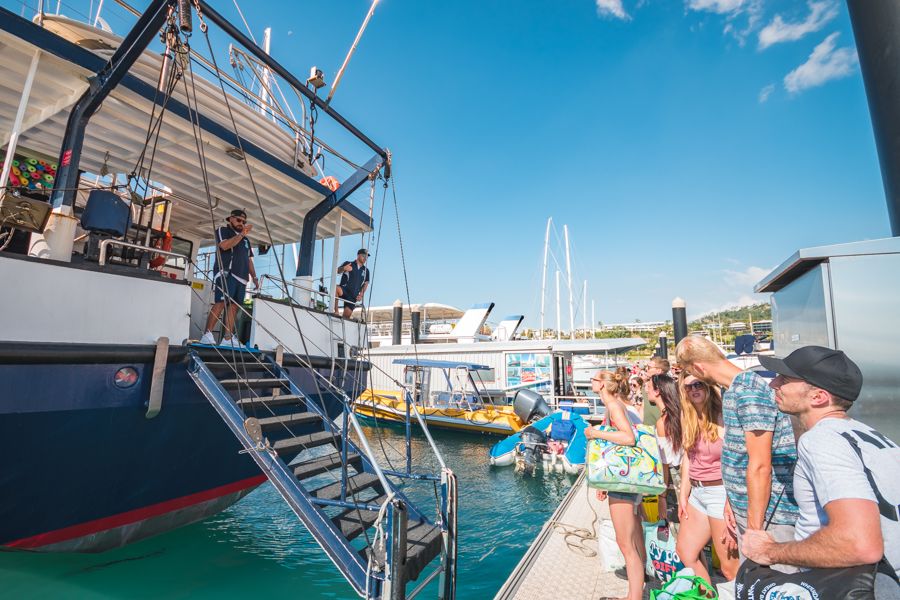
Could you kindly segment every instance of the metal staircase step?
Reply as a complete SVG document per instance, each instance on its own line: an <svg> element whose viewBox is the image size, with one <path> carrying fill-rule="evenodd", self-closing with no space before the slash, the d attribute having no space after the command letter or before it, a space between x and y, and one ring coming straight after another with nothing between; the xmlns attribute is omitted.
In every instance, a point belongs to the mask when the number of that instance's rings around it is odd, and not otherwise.
<svg viewBox="0 0 900 600"><path fill-rule="evenodd" d="M294 469L294 474L296 478L300 480L312 477L326 472L333 469L338 469L342 466L340 453L338 452L320 458L295 465L291 465ZM361 470L362 458L359 454L353 453L348 453L347 461L348 467L353 466L357 471Z"/></svg>
<svg viewBox="0 0 900 600"><path fill-rule="evenodd" d="M340 529L343 536L348 540L352 540L374 525L378 515L377 511L362 510L353 508L355 509L348 509L332 519L332 522ZM365 502L368 504L375 505L381 505L387 498L386 494Z"/></svg>
<svg viewBox="0 0 900 600"><path fill-rule="evenodd" d="M247 398L243 398L236 401L237 405L242 408L251 407L255 405L278 406L289 404L294 404L302 402L305 399L299 395L287 394L281 395L272 395L258 396Z"/></svg>
<svg viewBox="0 0 900 600"><path fill-rule="evenodd" d="M360 473L360 474L348 477L347 480L347 494L349 498L351 493L357 493L368 488L377 486L381 487L377 475L370 473ZM317 489L312 492L315 498L333 500L340 498L341 492L341 481L336 482ZM378 489L379 493L384 490Z"/></svg>
<svg viewBox="0 0 900 600"><path fill-rule="evenodd" d="M409 523L407 534L407 552L406 577L408 581L416 580L418 576L428 565L431 561L441 553L442 545L442 534L440 526L421 521Z"/></svg>
<svg viewBox="0 0 900 600"><path fill-rule="evenodd" d="M249 388L266 387L270 388L288 385L289 380L281 378L239 378L235 379L223 379L218 381L223 388Z"/></svg>
<svg viewBox="0 0 900 600"><path fill-rule="evenodd" d="M407 581L416 580L421 572L426 568L431 561L441 553L442 547L442 534L440 526L423 521L409 521L407 531L407 553L405 571L405 577ZM370 552L375 552L369 546L359 552L363 560L367 560ZM377 561L384 562L384 550L379 553Z"/></svg>
<svg viewBox="0 0 900 600"><path fill-rule="evenodd" d="M309 434L276 441L272 447L279 456L291 455L295 455L305 449L321 446L332 442L339 444L341 439L334 436L330 431L322 431Z"/></svg>
<svg viewBox="0 0 900 600"><path fill-rule="evenodd" d="M267 417L257 419L263 431L270 430L274 428L288 428L292 426L322 421L322 417L319 414L311 412L296 412L291 414Z"/></svg>

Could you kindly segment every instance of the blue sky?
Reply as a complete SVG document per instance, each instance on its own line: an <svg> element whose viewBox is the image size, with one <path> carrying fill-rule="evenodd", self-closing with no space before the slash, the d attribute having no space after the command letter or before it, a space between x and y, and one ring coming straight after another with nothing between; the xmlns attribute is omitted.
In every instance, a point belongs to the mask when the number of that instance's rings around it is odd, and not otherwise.
<svg viewBox="0 0 900 600"><path fill-rule="evenodd" d="M555 221L551 252L563 268L562 225L568 224L573 256L576 326L582 324L581 285L588 279L588 320L593 299L598 320L613 322L669 318L672 297L684 297L691 315L752 299L752 284L800 247L890 236L887 213L865 96L845 4L837 0L633 0L481 1L382 0L332 104L394 155L396 183L410 293L414 302L444 302L462 307L492 299L496 304L495 317L524 312L529 326L538 324L544 227L549 216ZM267 25L273 28L272 54L290 69L303 75L315 63L332 80L367 10L367 0L240 3L257 38ZM386 304L405 295L391 196L386 214L375 217L384 226L371 303ZM359 161L368 158L365 149L323 125L322 134ZM548 277L547 323L556 320L552 263ZM348 258L359 244L359 236L341 242ZM221 11L239 22L233 3L221 1ZM3 5L18 11L22 3L2 0ZM563 324L568 322L567 299L563 298Z"/></svg>

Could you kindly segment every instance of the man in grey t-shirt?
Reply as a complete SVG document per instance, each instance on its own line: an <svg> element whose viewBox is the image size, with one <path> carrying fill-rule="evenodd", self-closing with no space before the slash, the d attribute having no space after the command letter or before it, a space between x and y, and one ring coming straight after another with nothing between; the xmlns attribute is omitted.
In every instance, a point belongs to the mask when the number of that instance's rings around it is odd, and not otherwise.
<svg viewBox="0 0 900 600"><path fill-rule="evenodd" d="M862 384L862 375L857 365L842 352L818 346L807 346L793 352L783 360L760 356L762 366L779 374L771 383L780 410L798 417L806 430L798 442L798 460L794 476L794 492L800 512L794 542L778 543L765 531L748 531L743 541L743 552L750 558L762 564L781 563L805 567L839 568L876 563L885 558L889 564L876 579L876 598L900 598L897 569L900 565L900 478L900 448L892 441L871 427L848 417L847 411L858 397Z"/></svg>

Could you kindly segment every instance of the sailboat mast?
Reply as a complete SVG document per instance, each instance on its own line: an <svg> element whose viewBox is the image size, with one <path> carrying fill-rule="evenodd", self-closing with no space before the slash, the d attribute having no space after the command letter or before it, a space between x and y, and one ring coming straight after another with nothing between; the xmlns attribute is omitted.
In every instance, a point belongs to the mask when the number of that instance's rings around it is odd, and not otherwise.
<svg viewBox="0 0 900 600"><path fill-rule="evenodd" d="M561 318L560 303L560 271L557 269L555 273L556 277L556 339L560 339Z"/></svg>
<svg viewBox="0 0 900 600"><path fill-rule="evenodd" d="M540 339L544 339L544 327L545 305L545 296L548 250L550 229L552 221L552 217L549 217L547 221L545 236L545 240L543 256L542 273L541 301L540 318Z"/></svg>
<svg viewBox="0 0 900 600"><path fill-rule="evenodd" d="M574 326L574 306L572 290L571 264L570 259L570 249L567 225L564 225L564 231L566 254L566 261L567 283L569 298L569 311L570 333L570 338L574 339L575 335Z"/></svg>
<svg viewBox="0 0 900 600"><path fill-rule="evenodd" d="M261 83L260 96L262 101L259 110L261 114L265 115L270 106L270 95L268 91L269 87L270 71L267 66L263 68ZM270 56L271 36L271 28L267 27L264 31L263 42L263 49L266 54ZM273 121L275 120L273 110Z"/></svg>
<svg viewBox="0 0 900 600"><path fill-rule="evenodd" d="M591 326L591 337L593 340L596 336L596 333L595 326L596 328L595 309L595 302L592 298L591 307L592 307L591 314L592 312Z"/></svg>
<svg viewBox="0 0 900 600"><path fill-rule="evenodd" d="M586 318L587 312L586 308L587 286L587 280L584 280L583 285L582 313L583 319L582 327L584 336L587 337L587 328L586 324L587 322Z"/></svg>

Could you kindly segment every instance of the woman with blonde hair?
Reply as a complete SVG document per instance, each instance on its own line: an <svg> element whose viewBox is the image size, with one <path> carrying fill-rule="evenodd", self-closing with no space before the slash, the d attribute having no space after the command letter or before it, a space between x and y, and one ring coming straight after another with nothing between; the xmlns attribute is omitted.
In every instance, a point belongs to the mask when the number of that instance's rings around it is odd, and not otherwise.
<svg viewBox="0 0 900 600"><path fill-rule="evenodd" d="M625 559L628 582L628 596L619 600L641 600L643 591L645 554L642 528L638 508L641 502L641 494L599 491L597 495L600 501L608 497L610 514L616 535L617 544ZM588 427L584 432L587 439L602 439L621 445L632 446L636 444L637 439L634 427L642 423L642 419L629 399L629 384L626 376L618 372L598 371L591 380L593 390L600 398L607 410L602 424L612 427L614 431L602 431Z"/></svg>
<svg viewBox="0 0 900 600"><path fill-rule="evenodd" d="M737 552L729 551L722 540L725 529L724 513L726 498L721 471L721 461L724 432L721 395L719 389L683 372L680 378L682 446L684 452L681 469L681 485L679 501L679 514L681 523L677 543L677 552L683 563L709 582L711 577L701 558L702 549L712 539L720 562L722 572L728 581L735 579L738 566Z"/></svg>

